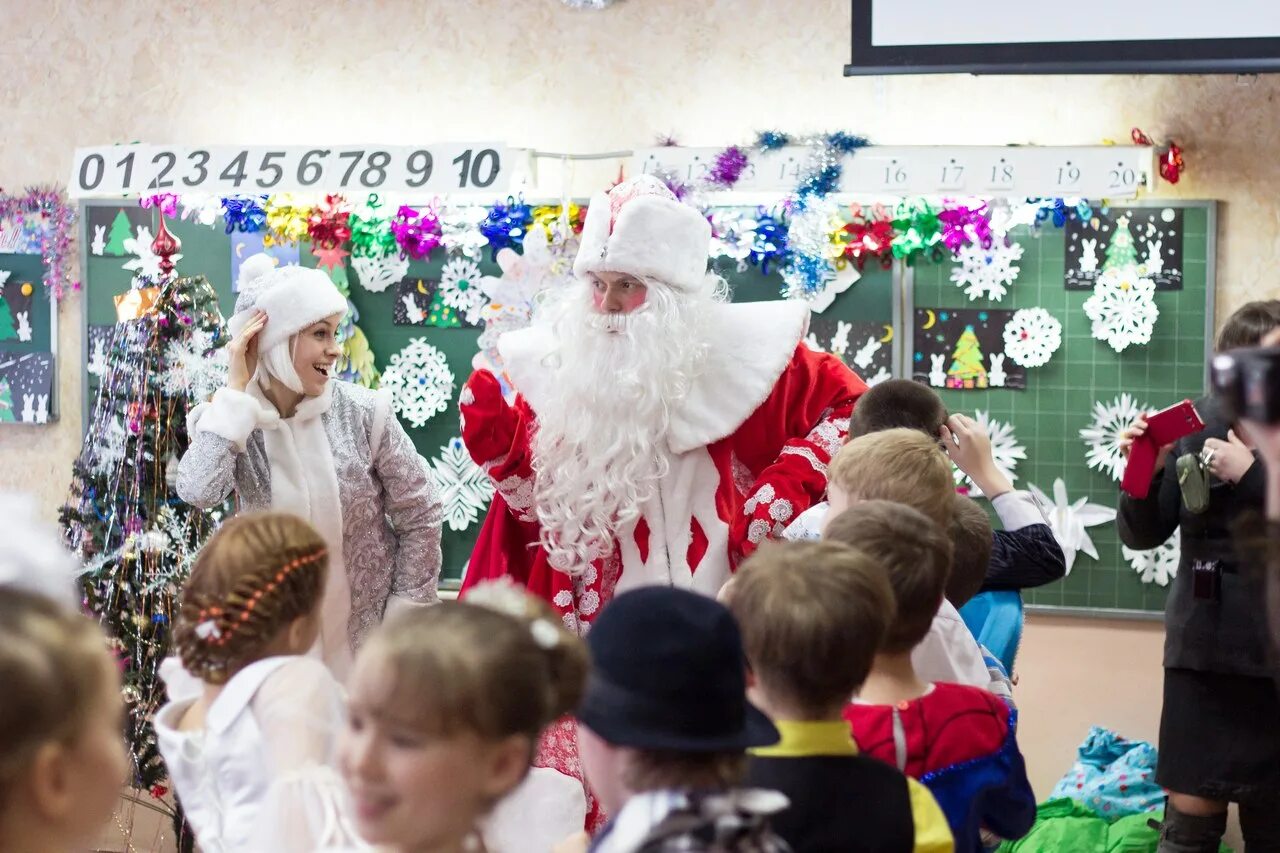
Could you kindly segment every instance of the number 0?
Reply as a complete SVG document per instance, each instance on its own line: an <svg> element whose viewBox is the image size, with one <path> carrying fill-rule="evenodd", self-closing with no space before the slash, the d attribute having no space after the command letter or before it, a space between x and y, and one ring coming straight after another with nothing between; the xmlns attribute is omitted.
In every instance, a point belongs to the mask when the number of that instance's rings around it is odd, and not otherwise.
<svg viewBox="0 0 1280 853"><path fill-rule="evenodd" d="M471 181L474 186L482 188L490 186L495 180L500 169L500 159L498 153L492 149L484 149L475 157L470 170ZM490 162L487 178L480 178L481 164L487 157Z"/></svg>
<svg viewBox="0 0 1280 853"><path fill-rule="evenodd" d="M82 189L88 191L96 189L101 184L105 169L105 160L101 154L91 154L82 161L79 176L79 182ZM95 171L91 182L88 176L89 168L92 163Z"/></svg>

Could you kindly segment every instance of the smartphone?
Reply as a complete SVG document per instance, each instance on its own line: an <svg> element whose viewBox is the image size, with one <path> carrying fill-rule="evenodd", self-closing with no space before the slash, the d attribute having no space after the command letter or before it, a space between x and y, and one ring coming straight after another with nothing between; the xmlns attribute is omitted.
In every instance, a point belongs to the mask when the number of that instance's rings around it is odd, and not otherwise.
<svg viewBox="0 0 1280 853"><path fill-rule="evenodd" d="M1136 499L1143 499L1148 495L1160 447L1204 430L1204 422L1190 400L1184 400L1148 417L1147 421L1148 427L1147 432L1133 443L1121 484L1123 491Z"/></svg>

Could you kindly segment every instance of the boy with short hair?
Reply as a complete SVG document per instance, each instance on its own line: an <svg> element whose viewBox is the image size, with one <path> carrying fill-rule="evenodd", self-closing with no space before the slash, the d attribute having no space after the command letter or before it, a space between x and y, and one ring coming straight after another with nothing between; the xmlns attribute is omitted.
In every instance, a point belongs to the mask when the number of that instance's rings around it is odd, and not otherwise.
<svg viewBox="0 0 1280 853"><path fill-rule="evenodd" d="M976 853L983 848L979 833L985 827L1005 839L1017 839L1028 831L1035 820L1035 802L1015 736L1016 712L987 690L958 684L931 683L921 678L912 665L912 651L928 632L945 590L952 547L949 538L938 525L908 506L869 500L831 520L824 535L833 541L851 543L884 566L895 595L896 615L857 700L846 708L845 716L863 753L884 761L925 782L946 814L954 835L958 853Z"/></svg>
<svg viewBox="0 0 1280 853"><path fill-rule="evenodd" d="M956 493L953 501L954 511L949 533L953 546L953 559L944 597L952 608L941 608L934 626L953 645L961 644L972 636L959 610L979 592L986 574L992 551L992 527L986 510L971 498ZM988 671L989 682L985 688L1013 705L1012 682L1004 664L979 642L978 647Z"/></svg>
<svg viewBox="0 0 1280 853"><path fill-rule="evenodd" d="M954 844L945 818L928 789L893 768L859 754L841 712L866 677L894 613L893 594L883 568L857 550L831 542L766 544L742 565L725 596L742 632L750 675L748 697L772 718L782 737L778 745L753 749L747 779L752 786L781 791L792 805L773 820L773 827L797 853L951 851Z"/></svg>

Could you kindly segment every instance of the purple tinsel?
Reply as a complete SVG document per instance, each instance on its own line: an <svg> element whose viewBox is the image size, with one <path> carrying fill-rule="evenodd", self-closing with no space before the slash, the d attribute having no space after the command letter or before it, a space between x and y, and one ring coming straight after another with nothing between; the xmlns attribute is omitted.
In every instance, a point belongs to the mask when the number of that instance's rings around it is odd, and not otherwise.
<svg viewBox="0 0 1280 853"><path fill-rule="evenodd" d="M395 240L403 255L414 260L421 260L429 258L433 250L441 244L442 227L433 207L421 211L406 205L401 205L390 223L390 228Z"/></svg>
<svg viewBox="0 0 1280 853"><path fill-rule="evenodd" d="M27 187L25 196L11 196L0 193L0 227L7 223L31 234L33 242L37 244L45 271L44 282L55 299L62 299L68 286L73 290L80 290L80 283L72 274L72 243L77 215L75 208L67 205L61 192L51 187Z"/></svg>
<svg viewBox="0 0 1280 853"><path fill-rule="evenodd" d="M486 217L479 225L479 229L487 240L491 249L491 258L496 259L497 252L505 247L515 249L521 247L528 228L533 220L531 208L522 198L518 199L508 197L506 203L496 202Z"/></svg>
<svg viewBox="0 0 1280 853"><path fill-rule="evenodd" d="M748 261L755 265L760 266L762 274L768 275L771 263L781 263L786 259L788 252L788 227L773 215L762 210L758 215Z"/></svg>
<svg viewBox="0 0 1280 853"><path fill-rule="evenodd" d="M993 243L993 238L990 222L985 204L974 208L961 205L940 211L937 218L941 226L943 243L953 254L969 244L978 243L984 249L990 249Z"/></svg>
<svg viewBox="0 0 1280 853"><path fill-rule="evenodd" d="M730 146L716 155L706 180L710 184L720 188L730 189L737 183L749 162L748 153L738 146Z"/></svg>
<svg viewBox="0 0 1280 853"><path fill-rule="evenodd" d="M254 233L263 230L266 220L266 213L263 206L267 196L250 196L242 198L229 197L223 199L223 203L225 222L225 231L228 235L237 230L246 233Z"/></svg>
<svg viewBox="0 0 1280 853"><path fill-rule="evenodd" d="M145 209L157 207L165 217L177 218L179 197L172 193L161 193L140 198L140 206Z"/></svg>

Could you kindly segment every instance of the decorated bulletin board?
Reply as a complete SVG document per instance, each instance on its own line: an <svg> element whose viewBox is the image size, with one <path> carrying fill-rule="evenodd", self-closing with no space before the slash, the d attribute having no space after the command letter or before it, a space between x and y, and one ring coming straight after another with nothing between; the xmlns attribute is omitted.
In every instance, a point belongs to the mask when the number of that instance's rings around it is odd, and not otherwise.
<svg viewBox="0 0 1280 853"><path fill-rule="evenodd" d="M428 461L445 499L442 587L458 585L488 503L476 497L486 484L484 475L470 462L458 440L457 397L472 368L481 330L438 299L442 279L455 282L503 272L487 247L475 251L474 260L459 252L434 251L427 261L411 261L403 274L391 269L384 289L376 293L360 283L362 278L350 267L344 272L360 327L368 339L378 370L385 372L393 358L416 360L432 388L415 412L399 415L420 454ZM82 220L85 300L86 414L98 384L95 370L104 365L109 329L116 319L115 297L128 292L137 266L135 240L148 245L155 230L155 211L127 202L85 201ZM811 344L841 354L862 376L887 378L894 370L896 308L894 272L870 265L856 282L811 322ZM206 275L215 287L224 316L230 317L236 299L231 287L240 259L263 249L260 234L231 234L192 221L167 219L168 228L183 244L176 264L178 275ZM715 267L730 284L735 302L780 299L780 273L721 257ZM306 239L297 245L272 248L284 263L318 264ZM456 328L440 328L427 322L458 323Z"/></svg>
<svg viewBox="0 0 1280 853"><path fill-rule="evenodd" d="M1121 545L1113 519L1123 467L1114 441L1139 410L1158 409L1205 393L1214 314L1214 207L1212 202L1152 203L1122 203L1083 222L1074 219L1061 228L1019 226L1010 233L1015 247L972 259L980 267L1007 265L1019 269L1003 298L993 300L1002 278L966 275L964 263L917 265L907 272L909 324L903 334L904 354L916 379L936 387L951 412L980 412L991 428L998 461L1011 468L1018 488L1038 487L1051 513L1084 535L1067 579L1023 594L1027 604L1087 613L1123 611L1153 615L1163 611L1167 585L1179 557L1177 536L1153 552L1134 553ZM1109 264L1140 263L1155 288L1124 310L1108 314L1118 321L1103 331L1110 341L1095 339L1090 315L1099 279ZM1040 366L1018 366L1013 357L1033 365L1045 358L1054 323L1060 324L1060 346ZM1159 313L1146 329L1143 305L1149 298ZM1138 286L1098 297L1127 299ZM1149 343L1130 342L1149 333Z"/></svg>
<svg viewBox="0 0 1280 853"><path fill-rule="evenodd" d="M13 423L43 424L56 419L56 377L54 356L56 349L56 312L52 311L48 292L42 282L44 268L40 254L16 254L0 253L0 426Z"/></svg>

